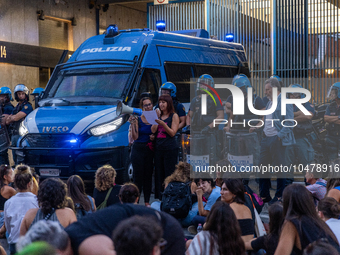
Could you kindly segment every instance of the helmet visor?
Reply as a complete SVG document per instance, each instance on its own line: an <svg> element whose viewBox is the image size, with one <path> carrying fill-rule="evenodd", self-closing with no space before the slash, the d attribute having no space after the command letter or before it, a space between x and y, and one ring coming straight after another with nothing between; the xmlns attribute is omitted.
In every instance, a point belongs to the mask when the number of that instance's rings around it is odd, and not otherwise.
<svg viewBox="0 0 340 255"><path fill-rule="evenodd" d="M330 100L334 100L338 98L339 93L339 89L337 87L331 86L328 92L327 98Z"/></svg>
<svg viewBox="0 0 340 255"><path fill-rule="evenodd" d="M171 90L167 89L163 89L162 87L161 92L160 94L163 95L171 95Z"/></svg>
<svg viewBox="0 0 340 255"><path fill-rule="evenodd" d="M207 85L212 87L212 81L209 79L203 78L199 78L197 82L197 86L198 90L199 88L206 89L210 89L207 86Z"/></svg>

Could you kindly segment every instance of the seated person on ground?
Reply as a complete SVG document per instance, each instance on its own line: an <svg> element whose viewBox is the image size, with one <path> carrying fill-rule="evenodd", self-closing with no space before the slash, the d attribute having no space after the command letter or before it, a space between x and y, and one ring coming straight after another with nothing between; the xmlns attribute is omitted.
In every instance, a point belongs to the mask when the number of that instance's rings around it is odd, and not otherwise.
<svg viewBox="0 0 340 255"><path fill-rule="evenodd" d="M136 215L122 221L118 225L113 232L112 239L113 239L114 247L117 255L160 255L161 251L160 246L164 246L166 243L162 238L163 232L162 228L159 223L157 218Z"/></svg>

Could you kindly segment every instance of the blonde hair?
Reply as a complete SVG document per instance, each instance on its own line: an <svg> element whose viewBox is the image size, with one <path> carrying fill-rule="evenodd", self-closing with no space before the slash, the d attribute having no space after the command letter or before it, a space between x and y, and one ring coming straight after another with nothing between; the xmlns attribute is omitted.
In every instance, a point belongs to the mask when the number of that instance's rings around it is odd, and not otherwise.
<svg viewBox="0 0 340 255"><path fill-rule="evenodd" d="M117 177L116 176L116 172L114 168L110 165L104 165L97 170L95 176L95 188L99 190L100 191L104 191L114 186L113 178Z"/></svg>
<svg viewBox="0 0 340 255"><path fill-rule="evenodd" d="M188 163L180 161L175 167L176 167L175 171L169 176L166 178L164 182L165 186L166 186L171 182L175 182L173 181L186 183L186 182L190 181L190 171L192 170L192 166Z"/></svg>

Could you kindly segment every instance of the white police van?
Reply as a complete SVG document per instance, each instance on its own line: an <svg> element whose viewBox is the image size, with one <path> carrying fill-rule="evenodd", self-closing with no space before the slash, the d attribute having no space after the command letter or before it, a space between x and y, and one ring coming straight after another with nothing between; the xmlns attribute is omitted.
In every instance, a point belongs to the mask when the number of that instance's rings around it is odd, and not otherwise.
<svg viewBox="0 0 340 255"><path fill-rule="evenodd" d="M157 102L159 88L165 81L172 81L177 87L177 96L180 102L190 104L190 79L206 73L211 75L215 78L224 77L230 78L239 73L249 73L248 66L243 46L235 43L230 43L209 39L206 30L198 30L171 32L150 31L149 29L135 29L119 31L116 25L110 25L105 34L92 37L85 41L76 51L66 63L57 65L47 85L45 92L40 96L38 108L28 115L19 130L21 137L13 151L18 154L18 160L33 167L43 176L57 176L61 178L66 178L76 173L85 179L93 179L95 171L104 164L111 164L117 170L117 184L129 180L128 170L130 165L129 155L128 134L129 123L127 115L117 116L116 107L118 101L122 101L129 106L138 107L140 94L144 92L151 92L153 101ZM226 100L227 95L225 91L219 95Z"/></svg>

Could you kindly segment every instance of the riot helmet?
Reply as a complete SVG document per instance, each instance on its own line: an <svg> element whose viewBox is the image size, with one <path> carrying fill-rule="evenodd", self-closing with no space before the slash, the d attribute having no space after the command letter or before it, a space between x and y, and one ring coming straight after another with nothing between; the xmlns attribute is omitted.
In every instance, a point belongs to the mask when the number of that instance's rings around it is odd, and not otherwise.
<svg viewBox="0 0 340 255"><path fill-rule="evenodd" d="M35 97L35 96L39 96L43 91L44 93L44 89L40 87L36 88L35 88L31 94L31 95Z"/></svg>
<svg viewBox="0 0 340 255"><path fill-rule="evenodd" d="M165 82L160 88L159 92L159 96L163 95L162 94L169 94L172 98L176 98L176 94L177 90L175 84L174 84L171 82ZM164 91L168 91L165 93L164 92Z"/></svg>
<svg viewBox="0 0 340 255"><path fill-rule="evenodd" d="M340 99L340 82L337 82L333 84L330 88L327 95L327 98L331 100L334 100L338 98Z"/></svg>
<svg viewBox="0 0 340 255"><path fill-rule="evenodd" d="M304 98L307 96L303 93L288 93L291 94L295 97L293 98L301 97L299 98ZM304 88L299 84L293 84L288 87L295 88Z"/></svg>
<svg viewBox="0 0 340 255"><path fill-rule="evenodd" d="M207 85L213 88L214 88L214 80L212 76L208 74L205 74L201 75L197 81L197 91L199 91L201 89L206 89L210 90L209 89L207 86Z"/></svg>
<svg viewBox="0 0 340 255"><path fill-rule="evenodd" d="M239 74L235 76L234 77L232 83L234 85L238 87L239 88L246 87L244 88L252 87L250 82L248 78L245 74Z"/></svg>
<svg viewBox="0 0 340 255"><path fill-rule="evenodd" d="M269 77L271 78L275 78L276 79L280 82L282 82L282 80L278 75L274 74Z"/></svg>
<svg viewBox="0 0 340 255"><path fill-rule="evenodd" d="M232 84L241 89L244 94L246 95L247 93L247 89L248 87L252 87L250 81L246 75L244 74L239 74L235 76L234 77L232 83Z"/></svg>
<svg viewBox="0 0 340 255"><path fill-rule="evenodd" d="M0 90L0 95L5 95L7 96L7 100L6 100L7 102L12 101L13 101L11 89L8 87L1 87Z"/></svg>
<svg viewBox="0 0 340 255"><path fill-rule="evenodd" d="M24 92L26 95L26 100L29 101L29 91L27 87L23 84L20 84L16 85L16 86L14 90L14 94L15 100L19 102L20 101L18 96L17 93L18 92Z"/></svg>

